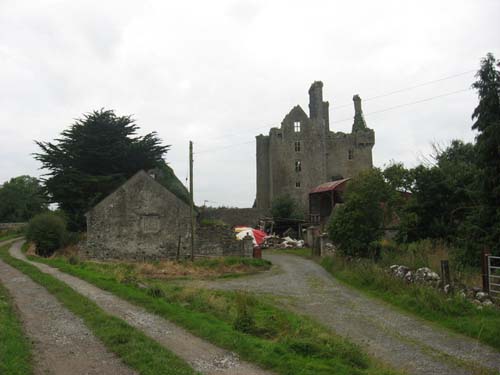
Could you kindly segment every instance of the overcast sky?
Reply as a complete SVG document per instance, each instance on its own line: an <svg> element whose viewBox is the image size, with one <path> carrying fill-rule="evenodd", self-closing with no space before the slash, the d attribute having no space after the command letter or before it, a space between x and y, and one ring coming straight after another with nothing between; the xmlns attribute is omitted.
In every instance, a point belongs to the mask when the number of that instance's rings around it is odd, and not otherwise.
<svg viewBox="0 0 500 375"><path fill-rule="evenodd" d="M188 140L195 141L195 198L197 204L249 207L255 198L255 136L277 126L292 107L298 104L308 113L308 88L314 80L323 80L324 98L330 102L331 130L350 132L353 117L352 96L357 94L366 99L415 86L419 87L363 102L367 125L375 130L376 142L373 152L375 166L382 166L395 159L411 167L418 163L420 155L429 154L431 142L446 143L453 139L473 140L470 117L477 101L476 93L469 89L481 58L489 51L500 57L500 0L336 1L249 0L245 1L110 1L0 0L0 183L15 176L26 174L38 176L44 172L30 154L37 151L34 140L50 141L82 114L98 108L114 109L118 115L133 114L143 134L154 131L172 148L165 157L184 183L188 166Z"/></svg>

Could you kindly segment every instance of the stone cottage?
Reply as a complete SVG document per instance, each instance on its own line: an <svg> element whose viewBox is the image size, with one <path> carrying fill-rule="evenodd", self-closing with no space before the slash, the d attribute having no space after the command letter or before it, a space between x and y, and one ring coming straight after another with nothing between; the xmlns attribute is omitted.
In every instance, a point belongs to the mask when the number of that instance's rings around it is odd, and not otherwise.
<svg viewBox="0 0 500 375"><path fill-rule="evenodd" d="M357 94L353 97L355 113L351 133L335 132L330 130L329 115L329 103L323 100L323 82L315 81L309 89L309 116L298 104L284 118L279 128L271 128L268 135L260 135L256 136L257 186L256 207L260 209L269 209L274 198L283 195L289 195L299 203L304 213L308 214L309 193L319 185L331 181L354 177L361 171L372 167L372 151L375 141L374 131L368 128L365 122L361 106L361 99Z"/></svg>
<svg viewBox="0 0 500 375"><path fill-rule="evenodd" d="M137 260L175 258L178 254L181 258L189 256L191 252L190 243L190 208L188 204L179 198L156 180L155 172L147 173L141 170L94 207L86 214L87 224L87 241L84 251L89 257L104 259L133 259ZM237 241L229 227L219 226L208 226L197 225L195 237L195 256L251 255L251 249L244 249L242 241Z"/></svg>

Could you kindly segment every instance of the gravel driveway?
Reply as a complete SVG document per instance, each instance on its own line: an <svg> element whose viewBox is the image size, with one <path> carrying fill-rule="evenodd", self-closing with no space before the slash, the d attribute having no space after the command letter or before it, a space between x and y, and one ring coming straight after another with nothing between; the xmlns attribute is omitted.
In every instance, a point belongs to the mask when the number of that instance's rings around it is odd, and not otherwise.
<svg viewBox="0 0 500 375"><path fill-rule="evenodd" d="M315 262L292 255L276 254L265 254L264 258L270 260L275 266L272 270L265 273L242 278L209 282L203 285L213 288L230 290L234 289L265 293L285 297L280 300L288 307L298 312L309 316L365 348L369 353L396 368L404 370L411 374L427 375L434 374L446 375L473 374L481 373L480 366L500 372L500 353L470 338L456 334L415 317L407 315L380 301L367 297L355 290L341 284Z"/></svg>
<svg viewBox="0 0 500 375"><path fill-rule="evenodd" d="M34 371L35 375L49 375L89 375L116 374L131 375L136 373L123 364L120 359L106 349L102 343L90 332L81 319L77 317L60 304L58 300L44 288L19 271L0 260L0 281L10 293L19 312L25 333L33 344ZM14 249L20 249L21 241L13 245Z"/></svg>
<svg viewBox="0 0 500 375"><path fill-rule="evenodd" d="M12 256L31 264L46 273L51 275L64 282L76 291L95 302L98 306L108 313L122 319L134 327L142 331L149 336L190 364L194 369L204 374L211 375L269 375L273 373L261 369L253 364L240 360L235 354L222 349L190 333L176 325L156 315L149 313L143 309L125 301L80 279L64 273L45 264L28 261L20 249L20 242L9 249ZM119 372L101 372L101 374L122 374Z"/></svg>

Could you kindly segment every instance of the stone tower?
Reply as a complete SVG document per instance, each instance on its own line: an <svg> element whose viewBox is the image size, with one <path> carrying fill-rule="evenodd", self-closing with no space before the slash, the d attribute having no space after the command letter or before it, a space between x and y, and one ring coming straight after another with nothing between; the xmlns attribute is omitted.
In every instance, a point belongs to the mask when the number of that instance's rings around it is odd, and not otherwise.
<svg viewBox="0 0 500 375"><path fill-rule="evenodd" d="M353 97L355 113L351 134L330 131L329 116L329 103L323 100L323 85L322 81L315 81L309 89L309 117L298 104L284 118L279 128L271 128L268 135L260 135L256 136L257 187L256 208L269 209L274 198L284 195L291 195L300 205L306 215L308 211L308 196L311 189L325 182L341 178L353 177L361 171L372 167L372 149L375 142L374 131L368 128L362 113L361 99L357 94Z"/></svg>

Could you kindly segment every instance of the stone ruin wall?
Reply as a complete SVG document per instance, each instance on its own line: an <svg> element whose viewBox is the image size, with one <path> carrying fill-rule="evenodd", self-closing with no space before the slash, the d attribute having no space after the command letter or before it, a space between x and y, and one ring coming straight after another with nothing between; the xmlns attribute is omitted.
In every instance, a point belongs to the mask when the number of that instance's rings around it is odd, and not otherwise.
<svg viewBox="0 0 500 375"><path fill-rule="evenodd" d="M134 177L92 209L87 215L87 236L86 243L80 247L82 256L100 259L123 259L140 261L149 260L172 259L177 257L178 249L180 258L188 258L191 254L190 215L189 206L150 177L140 174ZM244 251L242 241L237 241L230 227L222 226L209 226L197 225L195 237L195 256L208 256L243 255Z"/></svg>

